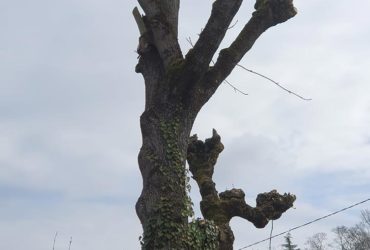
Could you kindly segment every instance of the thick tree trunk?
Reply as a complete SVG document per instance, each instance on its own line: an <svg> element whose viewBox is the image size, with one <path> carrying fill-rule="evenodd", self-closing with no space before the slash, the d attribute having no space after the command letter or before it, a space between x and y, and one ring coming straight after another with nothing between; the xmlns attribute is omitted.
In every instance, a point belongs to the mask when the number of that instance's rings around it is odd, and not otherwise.
<svg viewBox="0 0 370 250"><path fill-rule="evenodd" d="M190 116L191 112L184 108L179 104L166 103L145 111L141 117L141 126L143 138L143 144L138 157L139 165L143 179L143 189L136 206L137 212L144 228L144 238L143 240L145 249L184 249L184 242L182 241L188 222L187 218L191 215L191 207L190 200L186 192L186 172L185 165L189 135L195 118Z"/></svg>

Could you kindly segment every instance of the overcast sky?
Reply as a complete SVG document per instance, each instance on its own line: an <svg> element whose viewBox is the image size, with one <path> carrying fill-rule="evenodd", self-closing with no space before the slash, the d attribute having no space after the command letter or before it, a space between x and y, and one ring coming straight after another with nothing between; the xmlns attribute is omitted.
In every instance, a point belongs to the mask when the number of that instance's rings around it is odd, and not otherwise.
<svg viewBox="0 0 370 250"><path fill-rule="evenodd" d="M59 1L41 0L1 0L0 6L0 250L50 250L57 231L56 250L68 249L68 241L73 237L71 249L90 250L138 249L141 226L133 208L142 186L136 158L141 142L139 118L144 106L144 86L142 77L134 72L138 32L130 11L138 4L133 0L124 1L70 0ZM370 198L370 32L369 1L294 0L299 14L286 23L272 28L262 35L253 48L241 62L244 66L271 77L290 89L312 100L307 102L290 95L266 80L237 68L227 80L249 95L236 94L230 86L223 84L199 115L193 130L202 139L211 136L212 128L216 128L222 137L225 148L216 167L215 180L219 191L234 187L244 189L248 202L253 205L257 193L275 190L297 194L295 206L274 223L274 233L278 233L359 201ZM185 54L190 47L185 38L190 37L194 41L208 18L212 1L187 0L181 4L179 41ZM365 204L293 232L293 238L303 249L306 238L316 232L331 233L332 228L339 225L350 226L358 222L361 209L369 208L370 204ZM233 219L231 223L236 237L235 250L269 236L270 224L263 230L255 229L250 223L241 219ZM251 16L254 1L245 1L235 20L237 24L229 33L222 46L227 46ZM192 197L197 208L199 200L198 189L193 182ZM282 241L282 237L272 240L277 250ZM267 249L267 242L250 249Z"/></svg>

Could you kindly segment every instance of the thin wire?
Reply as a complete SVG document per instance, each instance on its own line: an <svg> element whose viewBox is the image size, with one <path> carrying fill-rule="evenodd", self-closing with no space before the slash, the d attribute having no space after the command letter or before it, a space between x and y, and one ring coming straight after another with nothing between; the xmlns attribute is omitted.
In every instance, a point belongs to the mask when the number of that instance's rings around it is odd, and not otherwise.
<svg viewBox="0 0 370 250"><path fill-rule="evenodd" d="M370 198L367 199L349 206L336 211L324 216L320 217L316 219L303 224L292 228L288 230L270 237L268 238L254 243L238 249L239 250L245 249L250 247L272 239L285 234L291 231L304 227L308 225L316 222L334 215L349 209L359 205L367 202L370 201Z"/></svg>

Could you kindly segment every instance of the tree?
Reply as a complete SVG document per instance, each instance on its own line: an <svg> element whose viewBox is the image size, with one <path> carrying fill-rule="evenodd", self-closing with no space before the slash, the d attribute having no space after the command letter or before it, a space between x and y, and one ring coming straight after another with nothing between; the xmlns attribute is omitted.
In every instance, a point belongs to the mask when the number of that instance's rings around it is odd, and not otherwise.
<svg viewBox="0 0 370 250"><path fill-rule="evenodd" d="M210 66L211 61L225 35L232 20L242 4L242 0L218 0L214 1L209 19L193 48L184 57L178 42L178 16L180 0L137 0L145 14L141 16L137 8L133 11L141 34L138 47L139 61L135 69L137 73L142 73L145 83L145 109L140 118L142 137L142 145L138 157L138 161L143 180L143 189L136 205L137 214L143 226L142 248L150 249L232 249L234 237L228 222L235 216L247 219L258 228L262 228L271 220L277 219L292 206L296 196L289 194L281 195L275 191L259 194L256 199L257 203L256 207L249 206L245 201L245 193L240 189L232 189L218 194L212 177L217 159L223 148L220 137L214 129L212 137L203 142L195 136L190 137L190 133L197 114L242 58L251 48L259 36L269 28L286 21L297 14L292 0L256 0L254 13L233 43L227 48L222 49L214 65ZM198 184L202 198L200 206L204 220L198 220L188 223L188 219L192 214L192 205L187 192L188 186L185 160L188 161L191 174Z"/></svg>
<svg viewBox="0 0 370 250"><path fill-rule="evenodd" d="M297 245L292 244L292 238L290 233L289 231L285 237L284 235L285 241L287 243L283 244L282 245L283 249L286 250L299 250L301 249L297 248Z"/></svg>
<svg viewBox="0 0 370 250"><path fill-rule="evenodd" d="M341 250L365 250L370 249L370 210L364 210L361 214L361 222L352 227L340 226L335 228L333 231L336 235L336 239L335 240L337 244Z"/></svg>
<svg viewBox="0 0 370 250"><path fill-rule="evenodd" d="M307 240L306 245L308 245L308 250L324 250L326 249L326 245L325 242L327 238L327 235L324 233L316 233Z"/></svg>

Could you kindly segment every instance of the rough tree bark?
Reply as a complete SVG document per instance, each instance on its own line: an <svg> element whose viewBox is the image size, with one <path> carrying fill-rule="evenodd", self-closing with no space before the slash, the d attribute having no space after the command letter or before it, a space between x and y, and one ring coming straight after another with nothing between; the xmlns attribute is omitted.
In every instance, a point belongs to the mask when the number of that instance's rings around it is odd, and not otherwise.
<svg viewBox="0 0 370 250"><path fill-rule="evenodd" d="M212 176L217 158L223 147L219 136L215 130L212 137L204 142L198 140L196 136L190 137L190 133L197 114L262 33L270 27L286 21L295 15L296 11L291 0L256 0L254 13L233 43L227 48L221 50L214 66L210 66L211 61L225 35L232 20L242 4L242 0L214 0L211 14L207 23L194 47L184 57L178 43L178 22L179 0L137 0L146 15L140 16L136 10L134 14L141 33L138 47L139 61L135 70L143 75L145 82L145 109L140 118L142 137L142 146L139 153L138 160L143 180L143 189L136 205L136 210L144 231L142 241L142 249L232 249L234 237L228 222L232 217L237 216L247 219L259 228L263 227L271 220L277 219L292 206L296 196L288 194L281 195L274 191L257 195L257 207L250 207L244 200L244 192L237 188L217 194ZM188 218L192 215L191 202L187 193L187 183L186 160L188 160L190 170L199 187L202 198L201 209L204 219L188 223Z"/></svg>

